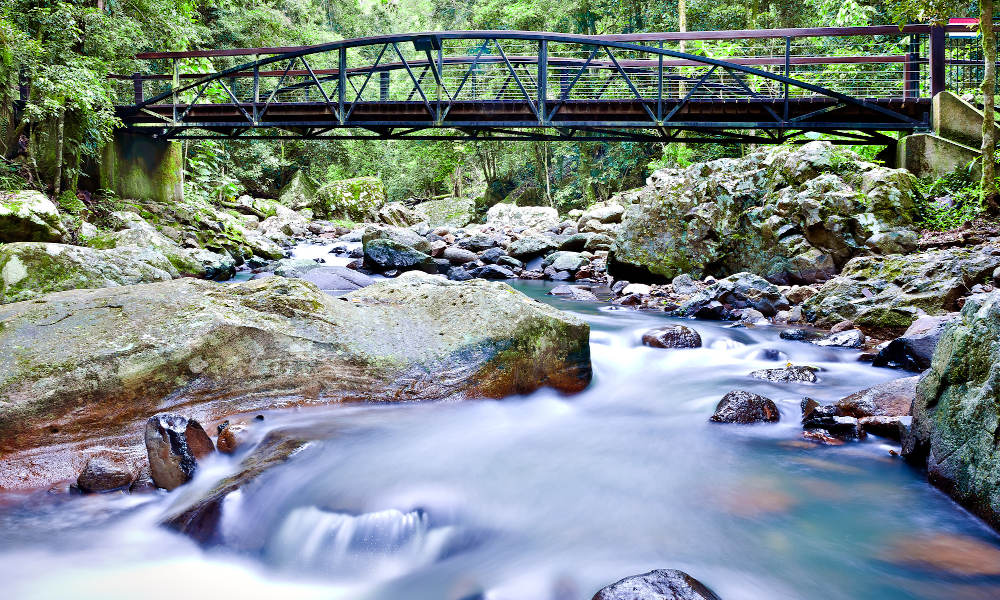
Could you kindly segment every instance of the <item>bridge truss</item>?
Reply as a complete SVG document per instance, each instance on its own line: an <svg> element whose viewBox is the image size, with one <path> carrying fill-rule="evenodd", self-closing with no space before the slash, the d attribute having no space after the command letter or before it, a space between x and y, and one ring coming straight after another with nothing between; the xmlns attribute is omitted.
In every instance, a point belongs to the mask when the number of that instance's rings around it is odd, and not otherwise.
<svg viewBox="0 0 1000 600"><path fill-rule="evenodd" d="M867 27L671 33L594 36L515 31L452 31L389 35L340 41L315 46L148 53L137 56L148 65L148 72L111 76L120 82L117 113L129 131L167 139L212 138L551 140L620 140L666 142L683 135L685 142L729 142L778 143L821 132L849 144L887 144L890 132L910 132L929 128L930 96L946 87L948 67L955 82L975 78L969 69L982 68L966 47L946 56L946 28L915 25L904 27Z"/></svg>

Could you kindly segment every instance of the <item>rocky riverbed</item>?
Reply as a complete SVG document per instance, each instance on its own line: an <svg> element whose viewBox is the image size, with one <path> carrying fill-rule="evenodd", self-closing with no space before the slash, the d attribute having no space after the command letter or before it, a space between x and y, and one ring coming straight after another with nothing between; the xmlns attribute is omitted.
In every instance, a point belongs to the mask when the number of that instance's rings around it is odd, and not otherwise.
<svg viewBox="0 0 1000 600"><path fill-rule="evenodd" d="M670 598L795 597L824 579L776 571L766 560L744 562L738 578L706 560L728 542L742 558L751 530L774 541L769 552L792 561L791 547L816 545L815 532L864 513L867 530L853 534L877 567L824 597L938 597L906 576L915 567L941 571L934 584L946 597L955 590L950 578L978 577L971 588L992 598L1000 559L994 540L921 485L899 456L927 469L931 482L997 528L995 375L1000 273L1000 229L985 221L948 233L918 232L918 192L909 173L872 164L828 144L814 143L653 173L645 186L564 216L550 208L499 203L477 217L473 201L455 198L408 204L387 203L377 180L366 178L317 186L298 176L276 200L242 197L221 207L201 200L173 206L136 202L95 226L70 220L36 191L0 196L0 504L11 502L10 524L31 512L10 490L33 498L47 488L59 507L76 507L67 492L125 492L145 507L142 526L162 525L212 548L263 563L266 573L322 572L337 584L387 598L413 582L430 598L455 582L439 565L456 561L474 574L470 597L544 598L538 580L559 597L623 598L636 589ZM691 521L662 523L637 504L621 517L593 518L608 506L629 505L615 490L632 489ZM875 506L887 497L920 505L942 521L928 526ZM513 568L541 548L558 557L583 544L575 566L544 559L542 571ZM672 539L705 539L690 551L656 552L665 545L635 534L648 527ZM863 491L852 500L816 491L831 481ZM501 557L501 574L484 575L477 552ZM576 522L553 516L572 502L589 507ZM493 483L460 477L481 467L493 474ZM263 490L295 490L312 478L301 500ZM484 408L483 399L515 398L508 408ZM112 515L123 510L114 501L88 496ZM609 478L615 483L600 493L581 483ZM697 508L721 493L719 512ZM828 563L843 547L813 552ZM602 581L577 569L599 564ZM418 401L427 408L375 408ZM672 481L667 494L645 482ZM571 482L552 464L569 464ZM719 492L734 480L739 493Z"/></svg>

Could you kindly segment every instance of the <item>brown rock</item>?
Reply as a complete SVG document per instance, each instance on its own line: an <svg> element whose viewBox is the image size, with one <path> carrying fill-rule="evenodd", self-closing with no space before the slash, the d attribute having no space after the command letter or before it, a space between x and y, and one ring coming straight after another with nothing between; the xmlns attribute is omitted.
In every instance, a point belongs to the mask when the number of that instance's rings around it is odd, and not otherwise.
<svg viewBox="0 0 1000 600"><path fill-rule="evenodd" d="M642 343L645 345L658 348L697 348L702 346L702 341L700 336L697 331L683 325L669 325L644 332L642 336Z"/></svg>
<svg viewBox="0 0 1000 600"><path fill-rule="evenodd" d="M830 333L838 333L843 331L847 331L855 328L854 322L849 320L844 320L833 325L830 329Z"/></svg>
<svg viewBox="0 0 1000 600"><path fill-rule="evenodd" d="M929 570L967 577L993 577L1000 576L1000 550L993 544L967 536L944 534L925 536L914 536L898 540L881 555L884 560L914 568L922 572Z"/></svg>
<svg viewBox="0 0 1000 600"><path fill-rule="evenodd" d="M190 480L196 471L198 461L215 451L213 443L198 421L173 413L164 413L150 418L147 422L145 432L145 440L152 478L157 487L172 490Z"/></svg>
<svg viewBox="0 0 1000 600"><path fill-rule="evenodd" d="M89 459L77 480L77 486L84 492L93 493L108 492L128 488L133 482L135 478L132 467L124 461L101 456L94 456Z"/></svg>
<svg viewBox="0 0 1000 600"><path fill-rule="evenodd" d="M762 422L777 422L780 418L779 410L773 401L765 397L742 390L736 390L726 394L718 404L715 412L710 419L714 422L747 424Z"/></svg>
<svg viewBox="0 0 1000 600"><path fill-rule="evenodd" d="M916 394L916 387L920 376L914 376L886 382L858 392L840 400L836 404L838 414L842 416L849 416L858 418L880 416L894 417L907 416L911 415L911 406Z"/></svg>

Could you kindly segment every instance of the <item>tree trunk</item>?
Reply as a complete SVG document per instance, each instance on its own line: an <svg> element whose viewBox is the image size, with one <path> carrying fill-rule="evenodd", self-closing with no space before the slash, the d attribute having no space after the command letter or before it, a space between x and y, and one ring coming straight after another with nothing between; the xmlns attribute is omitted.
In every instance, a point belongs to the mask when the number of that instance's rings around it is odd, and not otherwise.
<svg viewBox="0 0 1000 600"><path fill-rule="evenodd" d="M995 134L995 98L996 74L995 65L997 54L995 34L992 21L993 13L993 0L979 0L980 18L985 67L982 87L984 108L982 152L982 172L981 187L984 206L993 215L1000 214L1000 204L996 182L996 170L995 157L997 140Z"/></svg>
<svg viewBox="0 0 1000 600"><path fill-rule="evenodd" d="M65 114L65 110L63 107L60 111L57 123L57 134L55 160L54 189L53 195L57 200L61 192L61 185L63 165L64 134Z"/></svg>

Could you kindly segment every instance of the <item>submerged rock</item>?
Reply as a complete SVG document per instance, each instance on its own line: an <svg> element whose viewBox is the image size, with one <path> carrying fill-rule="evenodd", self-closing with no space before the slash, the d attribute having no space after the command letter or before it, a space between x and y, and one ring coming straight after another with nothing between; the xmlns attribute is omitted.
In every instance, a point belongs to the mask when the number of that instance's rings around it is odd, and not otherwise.
<svg viewBox="0 0 1000 600"><path fill-rule="evenodd" d="M642 336L641 340L644 345L659 348L698 348L702 346L702 340L698 332L688 327L681 325L670 325L647 331Z"/></svg>
<svg viewBox="0 0 1000 600"><path fill-rule="evenodd" d="M151 476L156 486L171 491L190 480L196 472L198 461L206 457L215 451L213 443L198 421L173 413L164 413L149 418L146 424L144 440L148 455Z"/></svg>
<svg viewBox="0 0 1000 600"><path fill-rule="evenodd" d="M780 418L780 413L775 403L768 398L743 390L735 390L726 394L718 404L715 411L710 420L714 422L747 424L762 422L777 422Z"/></svg>
<svg viewBox="0 0 1000 600"><path fill-rule="evenodd" d="M721 600L716 594L699 581L682 571L671 569L658 569L639 575L627 577L600 590L593 596L592 600Z"/></svg>
<svg viewBox="0 0 1000 600"><path fill-rule="evenodd" d="M813 341L812 343L819 346L830 347L857 348L863 347L866 339L866 337L862 331L857 329L850 329L833 333L821 339Z"/></svg>
<svg viewBox="0 0 1000 600"><path fill-rule="evenodd" d="M969 296L958 318L946 327L934 353L930 368L919 381L913 407L912 430L903 443L903 454L911 461L926 464L929 479L994 527L1000 528L1000 451L996 442L1000 437L1000 375L1000 292Z"/></svg>
<svg viewBox="0 0 1000 600"><path fill-rule="evenodd" d="M750 373L750 376L759 379L775 382L796 382L815 383L818 379L816 375L817 368L812 366L803 366L790 365L780 368L757 370Z"/></svg>
<svg viewBox="0 0 1000 600"><path fill-rule="evenodd" d="M334 298L304 281L274 277L225 286L190 278L137 286L58 292L31 301L0 306L0 450L9 462L13 451L58 444L60 453L98 443L101 435L138 442L142 424L151 413L179 408L204 423L235 414L281 405L358 401L396 401L483 397L500 398L548 386L563 392L580 392L590 382L589 327L579 319L533 300L500 282L451 282L439 277L411 273ZM78 466L69 473L51 469L31 471L52 481L77 476Z"/></svg>

